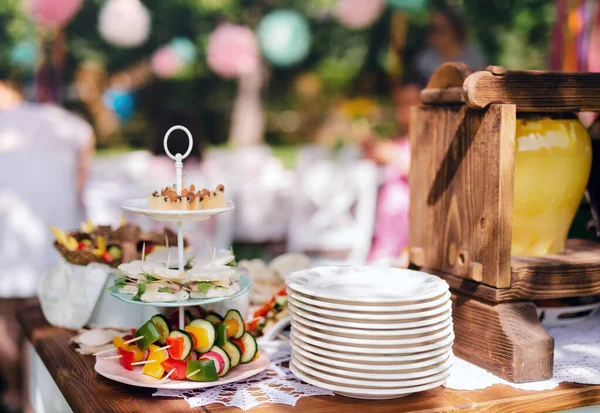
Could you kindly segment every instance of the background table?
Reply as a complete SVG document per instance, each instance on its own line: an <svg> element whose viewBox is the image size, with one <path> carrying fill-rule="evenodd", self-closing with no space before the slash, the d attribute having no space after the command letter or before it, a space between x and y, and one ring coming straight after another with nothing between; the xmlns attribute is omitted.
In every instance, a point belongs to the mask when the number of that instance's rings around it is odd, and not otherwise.
<svg viewBox="0 0 600 413"><path fill-rule="evenodd" d="M20 311L19 319L27 338L32 344L73 411L83 413L136 412L153 413L196 412L238 413L242 410L216 404L193 409L182 399L157 398L152 396L154 390L131 387L102 378L94 370L94 357L77 354L68 342L75 332L50 326L45 320L38 304L33 304ZM291 412L331 413L363 410L372 413L392 412L396 413L417 412L422 413L445 412L478 413L491 412L540 413L596 404L600 404L600 386L569 384L564 383L554 390L539 392L528 392L505 386L494 386L483 390L471 391L453 391L442 387L395 400L375 401L353 399L340 396L317 396L301 398L295 407L284 405L264 404L254 408L251 412L267 411L276 413Z"/></svg>

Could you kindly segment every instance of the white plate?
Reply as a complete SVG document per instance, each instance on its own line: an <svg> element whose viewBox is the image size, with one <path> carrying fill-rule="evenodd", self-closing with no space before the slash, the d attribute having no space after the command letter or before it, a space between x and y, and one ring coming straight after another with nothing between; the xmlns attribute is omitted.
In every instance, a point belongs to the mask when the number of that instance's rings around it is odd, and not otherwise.
<svg viewBox="0 0 600 413"><path fill-rule="evenodd" d="M193 210L154 210L148 208L148 199L146 198L129 199L122 204L122 208L129 211L145 215L152 219L160 221L200 221L209 219L212 216L235 209L235 204L230 201L226 201L226 207L209 209Z"/></svg>
<svg viewBox="0 0 600 413"><path fill-rule="evenodd" d="M340 301L344 304L371 303L378 305L419 301L431 299L439 296L448 291L448 284L439 277L422 272L405 269L362 266L339 266L320 267L294 272L286 277L286 283L294 290L303 294L329 300Z"/></svg>
<svg viewBox="0 0 600 413"><path fill-rule="evenodd" d="M451 366L451 358L448 354L446 359L436 364L429 366L415 369L404 372L400 371L396 372L376 372L354 371L347 370L332 366L312 360L295 351L293 357L304 365L308 366L325 373L346 378L355 378L360 377L361 379L374 380L403 380L416 379L426 377L443 372Z"/></svg>
<svg viewBox="0 0 600 413"><path fill-rule="evenodd" d="M142 305L156 307L171 307L190 306L210 304L232 299L240 296L244 294L249 290L253 283L251 277L245 274L240 274L240 291L234 294L229 296L209 298L199 298L195 299L191 298L182 301L166 302L146 302L133 300L134 295L120 293L116 287L112 287L110 290L110 294L121 301L131 304Z"/></svg>
<svg viewBox="0 0 600 413"><path fill-rule="evenodd" d="M314 346L307 342L305 338L301 336L297 336L295 332L291 330L290 339L303 349L312 353L321 355L330 359L340 361L357 363L362 362L377 365L383 365L387 366L391 365L398 366L406 364L429 361L432 357L436 357L448 353L452 351L452 340L448 340L448 343L437 349L432 349L424 352L408 354L372 354L368 355L333 351L319 347Z"/></svg>
<svg viewBox="0 0 600 413"><path fill-rule="evenodd" d="M341 385L323 380L304 372L296 367L294 363L290 363L290 369L294 375L304 382L323 388L331 390L341 395L348 397L364 399L392 399L406 396L413 393L429 390L437 387L446 383L446 378L441 380L424 385L419 386L394 389L364 388L359 388Z"/></svg>
<svg viewBox="0 0 600 413"><path fill-rule="evenodd" d="M404 346L379 347L373 346L368 346L348 345L338 344L333 341L318 339L308 336L295 327L292 327L292 331L296 337L305 342L320 348L325 348L336 351L348 353L388 355L413 354L417 354L444 347L453 342L454 337L454 333L450 332L448 336L433 342L428 342L420 344Z"/></svg>
<svg viewBox="0 0 600 413"><path fill-rule="evenodd" d="M440 323L451 317L451 310L436 316L418 320L409 320L402 322L382 322L360 321L347 321L347 319L335 319L321 316L321 315L299 309L290 302L288 302L288 308L292 314L297 314L307 319L321 323L335 326L369 330L401 330L419 328Z"/></svg>
<svg viewBox="0 0 600 413"><path fill-rule="evenodd" d="M172 380L168 379L165 381L153 378L143 374L141 366L135 367L133 371L125 370L116 359L108 360L97 356L94 368L97 373L109 379L122 383L138 387L177 390L192 390L217 386L218 385L236 382L253 376L267 369L270 363L269 359L264 353L260 352L260 357L256 360L247 364L241 364L232 370L225 376L214 382L200 382L184 380Z"/></svg>
<svg viewBox="0 0 600 413"><path fill-rule="evenodd" d="M434 316L444 312L450 310L452 306L452 302L448 300L440 306L425 311L421 310L399 313L372 313L354 312L331 310L321 308L302 303L289 296L288 301L292 303L295 307L307 311L309 311L322 316L334 319L340 319L348 321L378 321L391 322L405 320L419 320Z"/></svg>
<svg viewBox="0 0 600 413"><path fill-rule="evenodd" d="M291 362L299 369L306 373L325 381L347 386L358 387L389 389L419 386L434 382L448 377L451 371L449 371L451 363L447 363L446 368L439 373L416 379L398 380L382 380L364 379L360 377L356 379L352 379L325 373L306 365L301 361L292 355Z"/></svg>
<svg viewBox="0 0 600 413"><path fill-rule="evenodd" d="M451 295L449 290L441 296L427 301L404 305L386 305L382 306L366 305L358 305L342 304L334 302L322 301L319 299L310 297L295 291L288 286L287 291L288 295L297 301L313 306L333 310L339 310L344 311L374 313L380 312L389 313L394 313L419 310L434 308L439 306L450 300Z"/></svg>
<svg viewBox="0 0 600 413"><path fill-rule="evenodd" d="M383 337L378 335L378 331L370 330L371 334L367 338L363 337L354 337L343 334L320 330L307 326L293 316L292 317L292 326L304 334L321 339L333 341L340 343L352 345L367 346L403 346L428 342L446 337L449 333L453 331L453 326L449 324L432 332L402 337Z"/></svg>
<svg viewBox="0 0 600 413"><path fill-rule="evenodd" d="M340 344L356 347L385 348L389 348L396 349L431 344L443 339L453 332L452 326L448 326L440 331L420 337L404 339L381 339L375 338L377 334L373 334L373 339L359 339L351 338L320 332L302 325L292 319L292 327L305 336L309 336L326 341L331 343Z"/></svg>
<svg viewBox="0 0 600 413"><path fill-rule="evenodd" d="M452 317L450 316L446 318L438 324L429 325L424 327L411 329L385 330L370 330L355 328L343 328L324 324L304 318L297 313L289 315L300 322L304 325L321 331L335 333L333 334L356 338L367 337L371 337L375 334L387 338L400 338L408 336L413 336L433 332L448 326L452 323Z"/></svg>
<svg viewBox="0 0 600 413"><path fill-rule="evenodd" d="M333 366L338 369L356 372L355 376L363 372L376 373L408 373L426 367L434 366L447 360L452 355L451 348L444 349L444 352L441 354L422 361L402 363L391 362L387 361L383 363L364 362L364 364L360 364L354 359L355 362L348 362L342 361L332 358L327 358L309 351L309 346L302 344L294 338L291 338L291 344L293 351L313 361L329 366Z"/></svg>

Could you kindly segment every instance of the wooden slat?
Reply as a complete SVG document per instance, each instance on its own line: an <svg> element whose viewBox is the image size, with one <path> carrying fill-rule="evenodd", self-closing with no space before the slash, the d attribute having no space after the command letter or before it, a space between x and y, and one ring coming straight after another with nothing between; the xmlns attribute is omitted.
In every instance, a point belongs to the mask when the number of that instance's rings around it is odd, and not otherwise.
<svg viewBox="0 0 600 413"><path fill-rule="evenodd" d="M455 391L439 388L394 400L375 401L354 399L338 396L302 397L295 406L276 404L261 405L248 411L253 412L267 411L273 413L344 413L350 411L362 411L376 413L404 413L413 412L428 413L451 412L472 413L489 412L542 413L600 403L600 386L594 386L563 383L557 389L540 392L529 392L505 386L496 386L476 391ZM39 306L35 304L20 313L20 321L29 340L33 342L35 348L74 411L78 413L139 412L147 413L160 412L170 413L183 412L198 412L239 413L240 409L214 404L201 408L190 409L187 403L181 399L153 398L151 389L141 389L119 384L98 376L93 370L93 357L78 355L68 344L68 340L75 332L49 326L44 319Z"/></svg>
<svg viewBox="0 0 600 413"><path fill-rule="evenodd" d="M469 107L479 109L485 108L492 104L516 104L518 112L563 112L586 111L600 111L600 73L580 73L529 71L507 71L503 74L494 74L488 71L482 71L471 74L464 83L464 95L466 103Z"/></svg>
<svg viewBox="0 0 600 413"><path fill-rule="evenodd" d="M496 304L488 304L459 293L452 294L454 330L456 337L453 349L456 355L484 368L503 378L512 382L528 382L548 379L552 376L554 341L545 331L538 319L535 306L528 302L516 302Z"/></svg>
<svg viewBox="0 0 600 413"><path fill-rule="evenodd" d="M449 62L441 65L433 74L429 80L427 87L420 92L421 103L432 105L453 104L457 103L460 104L464 103L463 92L463 84L465 80L473 71L465 64L458 62Z"/></svg>
<svg viewBox="0 0 600 413"><path fill-rule="evenodd" d="M502 288L510 286L510 257L514 147L515 119L515 105L494 105L485 111L473 111L464 106L442 107L423 106L413 109L411 123L411 143L412 151L410 181L411 192L409 249L414 257L419 257L423 261L416 264L465 278L475 276L488 285Z"/></svg>
<svg viewBox="0 0 600 413"><path fill-rule="evenodd" d="M497 289L430 268L420 268L424 271L437 275L446 280L452 289L489 302L501 302L550 299L585 296L600 295L600 242L589 240L569 239L566 244L566 254L555 255L540 257L511 257L511 272L512 288Z"/></svg>

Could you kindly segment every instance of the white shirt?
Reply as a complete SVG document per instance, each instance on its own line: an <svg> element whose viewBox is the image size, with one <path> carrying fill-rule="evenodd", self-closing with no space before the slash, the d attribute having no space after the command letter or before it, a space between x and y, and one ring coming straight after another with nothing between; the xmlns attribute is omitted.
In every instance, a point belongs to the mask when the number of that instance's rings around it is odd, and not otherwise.
<svg viewBox="0 0 600 413"><path fill-rule="evenodd" d="M89 144L93 134L91 126L80 118L59 107L32 103L24 103L13 109L0 112L0 297L26 297L35 295L37 278L44 271L48 271L56 262L58 255L53 246L54 238L48 226L55 226L67 231L77 228L84 215L78 205L76 189L78 167L81 149Z"/></svg>

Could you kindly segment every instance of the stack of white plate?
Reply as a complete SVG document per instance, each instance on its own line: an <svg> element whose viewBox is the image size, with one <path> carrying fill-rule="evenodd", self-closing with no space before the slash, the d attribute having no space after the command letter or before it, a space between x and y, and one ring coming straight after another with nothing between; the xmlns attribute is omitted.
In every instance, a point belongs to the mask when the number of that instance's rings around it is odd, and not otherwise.
<svg viewBox="0 0 600 413"><path fill-rule="evenodd" d="M292 351L291 370L300 380L350 397L372 399L395 398L434 388L445 383L452 360L453 331L450 294L447 283L438 277L422 272L393 268L342 266L332 266L309 269L293 273L286 280L292 329L291 335Z"/></svg>

